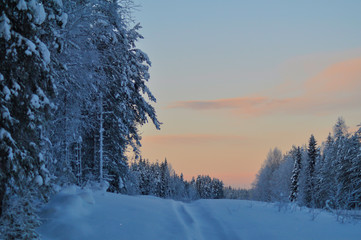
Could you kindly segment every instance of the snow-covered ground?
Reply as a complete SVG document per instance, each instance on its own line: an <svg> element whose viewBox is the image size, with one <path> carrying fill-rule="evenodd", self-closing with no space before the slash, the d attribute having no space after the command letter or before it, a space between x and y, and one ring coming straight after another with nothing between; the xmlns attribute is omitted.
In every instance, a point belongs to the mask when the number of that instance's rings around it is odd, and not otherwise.
<svg viewBox="0 0 361 240"><path fill-rule="evenodd" d="M313 240L344 240L361 239L361 223L343 223L337 222L335 216L325 212L318 213L316 217L306 209L302 209L295 207L286 209L273 204L269 204L258 202L235 200L200 200L189 203L161 199L148 196L131 196L108 193L101 191L85 191L72 187L64 190L54 197L50 203L42 210L41 215L46 222L38 229L44 239L89 240L111 240L152 239L209 240L213 239L232 240L283 240Z"/></svg>

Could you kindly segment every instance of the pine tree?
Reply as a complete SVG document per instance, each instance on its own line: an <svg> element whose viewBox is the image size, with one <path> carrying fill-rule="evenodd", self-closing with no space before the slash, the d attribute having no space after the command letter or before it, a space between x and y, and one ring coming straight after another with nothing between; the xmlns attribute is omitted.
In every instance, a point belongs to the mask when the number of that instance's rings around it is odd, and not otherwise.
<svg viewBox="0 0 361 240"><path fill-rule="evenodd" d="M299 179L302 166L301 163L302 158L301 154L300 147L297 147L294 152L293 154L294 160L294 167L292 172L291 183L291 192L289 198L290 201L293 202L297 201L299 186Z"/></svg>

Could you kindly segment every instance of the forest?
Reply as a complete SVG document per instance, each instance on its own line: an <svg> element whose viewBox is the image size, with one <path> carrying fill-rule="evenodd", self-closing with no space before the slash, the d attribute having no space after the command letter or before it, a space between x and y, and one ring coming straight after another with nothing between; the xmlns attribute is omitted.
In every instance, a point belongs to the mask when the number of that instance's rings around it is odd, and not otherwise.
<svg viewBox="0 0 361 240"><path fill-rule="evenodd" d="M162 124L158 119L154 106L156 99L147 85L150 78L151 62L146 53L137 47L137 41L143 38L139 32L142 27L132 18L132 12L137 6L130 0L0 0L0 100L1 104L0 141L0 231L4 239L40 239L35 229L42 223L37 211L46 203L64 186L75 185L85 188L95 182L107 184L107 192L134 195L149 195L183 201L202 199L250 199L269 202L292 202L312 208L339 209L359 209L361 202L361 128L354 133L348 133L345 121L340 117L326 141L319 145L312 135L307 146L294 147L284 155L277 148L271 150L257 176L252 189L248 190L226 187L222 180L205 175L200 175L186 181L181 174L177 174L167 160L151 162L140 155L141 138L139 127L150 122L159 130ZM135 161L130 161L128 152L133 152L136 157Z"/></svg>
<svg viewBox="0 0 361 240"><path fill-rule="evenodd" d="M360 209L361 203L361 127L355 133L348 133L348 128L343 118L339 117L333 128L333 134L330 133L326 140L318 145L315 136L311 135L307 145L295 147L294 145L291 150L284 155L276 148L270 151L262 167L259 171L253 184L252 197L256 200L270 202L294 202L302 206L306 206L310 208L321 208L332 211L335 210L343 210Z"/></svg>
<svg viewBox="0 0 361 240"><path fill-rule="evenodd" d="M143 37L139 34L140 24L135 24L131 13L136 6L132 1L76 0L40 0L5 0L0 2L0 99L1 103L0 148L0 229L5 239L35 239L39 237L35 229L41 223L36 211L46 202L63 186L74 184L85 187L95 181L109 184L108 191L126 194L149 194L161 197L188 200L203 198L224 198L222 181L205 176L199 176L188 183L174 172L166 160L161 163L151 163L140 158L141 136L137 128L150 120L158 130L161 124L152 105L156 100L147 86L151 62L146 53L136 47L136 42ZM129 151L133 151L138 159L130 165L127 155Z"/></svg>

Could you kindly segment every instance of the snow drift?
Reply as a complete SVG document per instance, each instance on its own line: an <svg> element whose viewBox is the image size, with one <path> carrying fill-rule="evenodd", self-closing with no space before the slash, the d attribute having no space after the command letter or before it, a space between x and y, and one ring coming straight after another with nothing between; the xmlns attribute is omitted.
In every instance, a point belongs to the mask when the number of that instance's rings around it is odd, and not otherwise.
<svg viewBox="0 0 361 240"><path fill-rule="evenodd" d="M258 202L235 200L200 200L189 203L167 200L149 196L131 196L108 193L100 190L96 191L84 190L74 187L70 187L57 194L44 208L41 213L44 223L38 230L44 240L53 240L58 239L75 240L88 239L86 240L151 239L209 240L214 239L246 240L250 239L255 240L309 239L345 240L360 239L361 233L360 223L343 223L337 222L335 216L326 212L319 212L315 219L308 209L295 207L281 208L277 205Z"/></svg>

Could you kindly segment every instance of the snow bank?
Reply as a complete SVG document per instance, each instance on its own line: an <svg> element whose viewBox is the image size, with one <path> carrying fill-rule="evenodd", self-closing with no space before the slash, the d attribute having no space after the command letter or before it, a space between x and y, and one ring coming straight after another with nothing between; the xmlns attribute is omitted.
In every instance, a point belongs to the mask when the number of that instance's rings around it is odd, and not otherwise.
<svg viewBox="0 0 361 240"><path fill-rule="evenodd" d="M43 239L86 239L85 237L92 232L91 225L87 222L87 218L91 213L91 206L95 203L91 192L81 190L75 187L70 187L63 190L54 197L40 213L41 218L47 223L38 228L40 233L44 236Z"/></svg>
<svg viewBox="0 0 361 240"><path fill-rule="evenodd" d="M318 214L316 218L306 209L301 209L296 207L292 210L280 211L277 205L249 201L231 200L201 200L190 203L185 203L148 196L130 196L107 193L101 190L92 192L73 187L64 190L54 197L52 201L42 210L41 215L45 222L38 230L45 240L60 239L114 240L119 239L178 239L182 240L191 239L210 240L215 239L266 240L313 239L321 240L360 239L361 233L361 228L360 224L339 223L334 216L324 212Z"/></svg>

